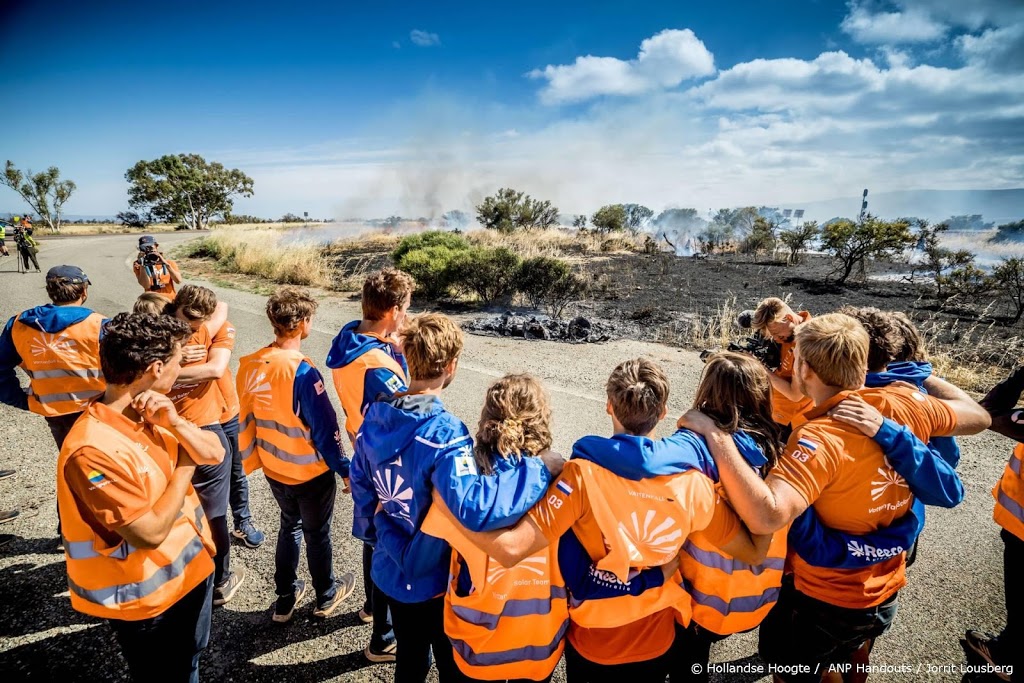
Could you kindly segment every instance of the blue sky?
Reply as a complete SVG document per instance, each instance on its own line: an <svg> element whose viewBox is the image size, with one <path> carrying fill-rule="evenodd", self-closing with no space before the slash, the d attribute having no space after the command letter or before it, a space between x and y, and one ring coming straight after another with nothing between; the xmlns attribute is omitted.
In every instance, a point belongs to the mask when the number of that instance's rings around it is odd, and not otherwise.
<svg viewBox="0 0 1024 683"><path fill-rule="evenodd" d="M553 199L565 212L588 211L611 201L640 201L658 209L672 205L788 203L853 194L864 185L879 189L1019 187L1024 183L1024 4L1017 0L887 0L762 2L524 2L514 3L311 2L49 3L15 1L0 8L0 61L8 98L0 112L4 157L34 169L56 164L80 186L67 211L80 214L111 214L126 207L125 170L139 159L192 151L245 171L255 179L256 197L238 202L235 211L270 216L306 210L317 216L425 215L470 205L504 184ZM13 193L0 189L0 208L19 209Z"/></svg>

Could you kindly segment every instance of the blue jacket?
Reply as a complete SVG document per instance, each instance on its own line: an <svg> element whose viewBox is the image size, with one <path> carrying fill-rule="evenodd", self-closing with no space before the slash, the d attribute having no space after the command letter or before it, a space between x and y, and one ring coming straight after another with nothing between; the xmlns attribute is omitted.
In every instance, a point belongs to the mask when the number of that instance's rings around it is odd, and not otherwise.
<svg viewBox="0 0 1024 683"><path fill-rule="evenodd" d="M480 475L476 469L471 435L464 424L445 409L439 398L428 395L408 395L372 403L367 410L356 444L356 452L352 467L352 488L354 515L373 518L376 534L371 575L378 587L389 597L405 603L423 602L444 592L449 571L450 547L444 540L416 533L430 505L432 490L437 490L454 516L467 528L478 532L508 526L518 520L546 491L551 477L540 458L521 458L512 467L502 467L490 475ZM374 514L379 502L383 511Z"/></svg>
<svg viewBox="0 0 1024 683"><path fill-rule="evenodd" d="M925 520L925 504L952 508L963 499L964 491L960 478L948 463L913 435L910 429L886 418L874 438L883 450L893 469L905 479L916 498L909 512L886 527L865 535L850 534L825 527L811 506L792 523L788 538L789 547L808 563L817 566L845 569L855 569L890 559L895 555L910 549L923 528Z"/></svg>
<svg viewBox="0 0 1024 683"><path fill-rule="evenodd" d="M46 304L25 311L19 315L9 319L0 334L0 402L26 410L28 409L27 395L22 388L15 371L16 367L22 363L22 359L13 342L12 329L16 321L41 330L47 333L57 333L84 320L94 312L90 309L79 306L58 306L54 304Z"/></svg>
<svg viewBox="0 0 1024 683"><path fill-rule="evenodd" d="M885 372L867 373L864 385L871 388L884 387L896 381L903 381L917 386L921 391L925 391L923 383L932 373L932 365L927 362L917 362L910 361L892 363L887 368ZM939 456L954 468L958 465L961 456L960 449L954 437L945 436L932 438L930 443Z"/></svg>
<svg viewBox="0 0 1024 683"><path fill-rule="evenodd" d="M346 366L374 348L385 352L399 363L408 377L408 368L404 355L397 351L394 346L374 337L356 333L361 321L355 320L345 325L334 339L326 360L327 367L334 369ZM365 373L364 380L362 409L364 413L367 405L376 400L381 394L392 396L405 391L407 387L402 379L386 368L372 368Z"/></svg>
<svg viewBox="0 0 1024 683"><path fill-rule="evenodd" d="M313 445L332 471L345 478L350 477L350 462L344 451L336 413L325 390L323 377L318 370L303 360L297 368L293 386L293 411L309 428Z"/></svg>

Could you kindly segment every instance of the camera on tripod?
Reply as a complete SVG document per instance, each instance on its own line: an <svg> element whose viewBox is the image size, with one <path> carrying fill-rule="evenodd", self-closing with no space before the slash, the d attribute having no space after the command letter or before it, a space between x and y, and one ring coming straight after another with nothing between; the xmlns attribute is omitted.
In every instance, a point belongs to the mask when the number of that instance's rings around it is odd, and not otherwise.
<svg viewBox="0 0 1024 683"><path fill-rule="evenodd" d="M752 356L760 362L770 371L774 371L778 369L781 363L781 346L772 339L764 337L756 332L736 342L731 342L726 346L726 350L744 353ZM750 310L745 310L738 315L735 322L738 327L745 330L751 330L754 311ZM723 349L706 349L700 353L700 359L706 363L710 356Z"/></svg>

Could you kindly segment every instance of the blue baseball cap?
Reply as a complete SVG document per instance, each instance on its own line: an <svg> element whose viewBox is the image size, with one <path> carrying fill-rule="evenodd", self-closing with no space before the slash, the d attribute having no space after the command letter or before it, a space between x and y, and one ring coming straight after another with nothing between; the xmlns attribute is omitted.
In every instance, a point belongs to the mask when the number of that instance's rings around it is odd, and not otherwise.
<svg viewBox="0 0 1024 683"><path fill-rule="evenodd" d="M46 281L66 280L73 284L91 284L87 276L82 269L76 266L68 265L62 265L49 268L46 277Z"/></svg>
<svg viewBox="0 0 1024 683"><path fill-rule="evenodd" d="M149 235L145 235L140 237L138 243L140 248L147 246L157 245L156 241L154 237Z"/></svg>

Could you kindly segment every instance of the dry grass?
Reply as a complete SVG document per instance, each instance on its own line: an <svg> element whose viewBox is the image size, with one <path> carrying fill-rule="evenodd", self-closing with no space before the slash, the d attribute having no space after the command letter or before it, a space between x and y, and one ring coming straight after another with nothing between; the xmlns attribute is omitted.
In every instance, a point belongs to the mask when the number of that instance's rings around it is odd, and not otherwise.
<svg viewBox="0 0 1024 683"><path fill-rule="evenodd" d="M704 314L699 311L663 325L658 329L657 341L672 345L689 347L699 350L718 348L725 348L729 342L737 339L735 322L738 312L736 296L730 292L726 298L713 313Z"/></svg>
<svg viewBox="0 0 1024 683"><path fill-rule="evenodd" d="M483 247L505 247L525 258L540 256L562 258L598 254L639 252L643 250L645 239L643 235L632 235L625 233L611 237L590 232L583 233L563 228L550 228L548 229L526 230L510 233L504 233L484 229L472 231L466 234L467 240L472 244Z"/></svg>
<svg viewBox="0 0 1024 683"><path fill-rule="evenodd" d="M139 234L174 232L176 228L176 224L153 224L142 230L126 228L120 224L110 223L102 224L64 224L59 235L78 236L116 234L128 234L132 233ZM43 222L35 222L36 234L44 236L51 234Z"/></svg>
<svg viewBox="0 0 1024 683"><path fill-rule="evenodd" d="M220 270L257 276L280 283L322 287L331 287L332 279L328 262L320 246L306 243L288 242L286 233L278 229L250 227L239 228L232 225L232 229L221 229L202 239L188 243L182 247L181 254L185 256L215 258Z"/></svg>

